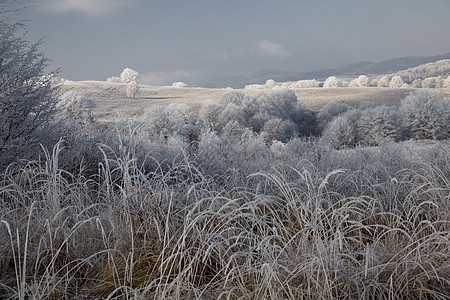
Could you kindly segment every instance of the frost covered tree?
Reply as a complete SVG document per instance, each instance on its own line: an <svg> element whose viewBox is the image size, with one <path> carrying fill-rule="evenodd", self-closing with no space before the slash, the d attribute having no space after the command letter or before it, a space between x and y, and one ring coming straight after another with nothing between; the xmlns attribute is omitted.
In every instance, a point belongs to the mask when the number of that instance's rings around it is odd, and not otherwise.
<svg viewBox="0 0 450 300"><path fill-rule="evenodd" d="M171 104L167 106L156 105L149 108L145 111L142 117L144 123L143 128L151 139L159 139L162 141L168 141L170 137L175 137L185 142L191 143L197 140L203 125L202 120L192 110L187 104Z"/></svg>
<svg viewBox="0 0 450 300"><path fill-rule="evenodd" d="M350 81L349 87L368 87L369 85L369 78L365 75L360 75L359 77Z"/></svg>
<svg viewBox="0 0 450 300"><path fill-rule="evenodd" d="M384 76L380 78L377 84L377 87L389 87L389 79L385 76Z"/></svg>
<svg viewBox="0 0 450 300"><path fill-rule="evenodd" d="M331 88L342 87L342 82L335 76L329 76L325 81L323 85L324 88Z"/></svg>
<svg viewBox="0 0 450 300"><path fill-rule="evenodd" d="M348 111L349 110L353 108L350 106L332 101L328 103L319 111L317 115L317 119L318 129L319 133L336 117Z"/></svg>
<svg viewBox="0 0 450 300"><path fill-rule="evenodd" d="M337 149L343 148L347 146L352 146L356 144L358 140L357 133L357 123L359 116L360 111L356 110L352 110L338 116L331 121L325 129L322 135L322 141L331 146Z"/></svg>
<svg viewBox="0 0 450 300"><path fill-rule="evenodd" d="M398 140L401 136L401 116L397 107L379 106L363 110L357 122L358 130L358 140L367 145L377 145L380 139Z"/></svg>
<svg viewBox="0 0 450 300"><path fill-rule="evenodd" d="M270 120L265 123L263 128L263 132L267 133L268 140L276 140L280 141L284 143L288 142L292 138L293 138L296 132L296 125L290 120L283 120L279 118L275 118Z"/></svg>
<svg viewBox="0 0 450 300"><path fill-rule="evenodd" d="M127 97L130 98L137 98L137 96L139 89L138 82L136 81L132 81L128 83L127 84L126 89Z"/></svg>
<svg viewBox="0 0 450 300"><path fill-rule="evenodd" d="M120 76L120 79L122 83L139 82L139 74L138 72L134 70L129 68L125 68L122 72Z"/></svg>
<svg viewBox="0 0 450 300"><path fill-rule="evenodd" d="M449 137L450 123L450 101L442 98L439 94L428 90L419 90L412 93L401 101L400 109L405 127L409 134L409 136L415 139L441 139Z"/></svg>
<svg viewBox="0 0 450 300"><path fill-rule="evenodd" d="M390 88L401 88L403 86L404 82L401 76L397 75L391 78L389 85Z"/></svg>
<svg viewBox="0 0 450 300"><path fill-rule="evenodd" d="M39 141L38 130L44 127L50 120L54 112L57 100L55 89L52 85L53 74L48 75L43 72L48 64L48 58L38 49L42 42L32 43L27 40L23 29L25 24L16 20L18 10L3 12L0 22L0 149L0 155L4 164L12 159L20 152ZM8 1L0 1L4 10L8 5Z"/></svg>

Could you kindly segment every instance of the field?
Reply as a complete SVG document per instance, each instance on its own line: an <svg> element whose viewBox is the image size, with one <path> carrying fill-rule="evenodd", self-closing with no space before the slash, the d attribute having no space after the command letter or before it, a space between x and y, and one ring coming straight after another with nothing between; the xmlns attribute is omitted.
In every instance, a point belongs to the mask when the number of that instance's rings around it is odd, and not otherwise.
<svg viewBox="0 0 450 300"><path fill-rule="evenodd" d="M413 90L376 88L298 89L296 93L248 90L237 91L256 98L222 89L182 88L141 86L137 99L127 99L124 84L86 81L66 83L61 91L73 90L83 94L86 100L80 109L91 112L89 127L83 117L62 111L55 123L54 144L43 145L37 157L12 164L0 175L1 242L0 247L0 294L6 299L450 299L450 151L448 138L416 138L383 139L334 148L316 129L331 125L316 125L330 101L352 106L337 106L349 111L371 100L373 107L357 110L362 116L371 115L380 104L398 107ZM290 116L298 125L292 135L284 136L285 131L272 131L266 126L255 129L261 117L273 113L268 122L278 116ZM271 108L252 117L256 122L241 126L240 110L249 110L248 100ZM216 117L205 105L214 108L216 104L229 113ZM316 135L303 136L297 133L306 128ZM440 90L448 98L450 90ZM443 102L442 96L431 96ZM286 124L295 123L286 117ZM297 98L306 105L297 104Z"/></svg>
<svg viewBox="0 0 450 300"><path fill-rule="evenodd" d="M144 109L154 105L167 105L173 103L184 103L189 105L197 111L204 101L209 99L217 101L225 94L232 90L256 96L263 94L268 94L272 90L228 89L220 89L198 88L187 87L183 88L140 85L140 91L136 99L130 99L126 97L125 85L119 83L115 83L96 81L77 81L65 83L62 90L74 90L83 93L86 97L94 100L95 108L95 114L100 118L106 119L116 112L127 115L138 115L142 113ZM412 89L398 89L378 88L373 87L369 88L306 88L294 90L299 100L303 102L311 109L318 110L328 103L332 101L343 103L354 106L358 104L362 101L372 101L378 104L394 105L411 93ZM450 97L450 89L438 89L446 97Z"/></svg>

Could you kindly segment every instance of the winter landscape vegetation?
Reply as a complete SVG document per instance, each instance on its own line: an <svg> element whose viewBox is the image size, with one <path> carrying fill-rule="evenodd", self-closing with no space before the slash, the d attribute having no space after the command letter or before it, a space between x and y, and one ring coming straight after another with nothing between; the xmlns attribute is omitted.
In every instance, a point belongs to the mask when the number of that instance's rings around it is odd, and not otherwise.
<svg viewBox="0 0 450 300"><path fill-rule="evenodd" d="M1 0L2 16L0 23L0 299L450 299L450 59L439 59L387 73L348 74L287 81L264 80L237 87L209 88L191 87L179 80L168 86L142 85L138 71L128 68L103 81L72 81L45 71L49 62L40 49L41 43L28 42L18 13L10 1Z"/></svg>

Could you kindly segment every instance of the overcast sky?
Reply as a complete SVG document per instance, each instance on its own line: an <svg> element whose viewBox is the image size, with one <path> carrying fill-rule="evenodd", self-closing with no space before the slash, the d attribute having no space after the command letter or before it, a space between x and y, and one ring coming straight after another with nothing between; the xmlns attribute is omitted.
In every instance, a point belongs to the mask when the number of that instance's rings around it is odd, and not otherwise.
<svg viewBox="0 0 450 300"><path fill-rule="evenodd" d="M21 17L28 20L29 38L34 41L45 36L45 42L41 48L52 61L52 68L61 68L60 76L68 79L77 80L89 79L104 80L112 76L118 76L125 66L139 71L143 83L158 85L181 81L191 84L201 84L220 77L249 74L259 70L272 69L300 72L340 66L349 63L364 61L378 61L394 57L413 56L430 56L450 52L450 0L223 0L34 0L34 5L23 11Z"/></svg>

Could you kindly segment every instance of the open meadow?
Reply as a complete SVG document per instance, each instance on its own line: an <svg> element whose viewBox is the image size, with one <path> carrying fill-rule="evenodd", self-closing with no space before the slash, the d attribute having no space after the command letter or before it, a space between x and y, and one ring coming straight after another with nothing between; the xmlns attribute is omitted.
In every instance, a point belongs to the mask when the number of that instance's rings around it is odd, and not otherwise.
<svg viewBox="0 0 450 300"><path fill-rule="evenodd" d="M59 109L48 143L40 146L35 155L7 166L0 177L1 240L0 253L0 294L8 299L450 299L450 166L448 89L436 92L407 89L366 88L309 89L264 91L142 86L136 99L127 99L124 83L72 82L62 86Z"/></svg>

